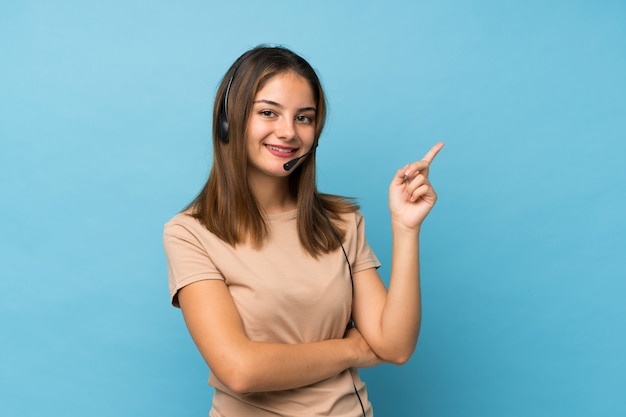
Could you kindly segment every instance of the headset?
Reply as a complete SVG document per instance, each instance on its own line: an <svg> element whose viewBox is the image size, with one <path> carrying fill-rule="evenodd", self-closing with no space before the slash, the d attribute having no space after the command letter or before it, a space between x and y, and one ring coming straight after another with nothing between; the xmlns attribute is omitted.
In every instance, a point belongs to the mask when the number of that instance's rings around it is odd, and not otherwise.
<svg viewBox="0 0 626 417"><path fill-rule="evenodd" d="M238 67L233 70L233 73L229 79L222 102L223 104L222 108L218 116L217 127L217 134L219 139L225 144L229 143L229 140L228 103L229 94L234 77L238 69ZM314 146L304 154L285 163L283 167L285 171L289 171L296 165L298 161L314 152L317 147L317 142L316 140Z"/></svg>
<svg viewBox="0 0 626 417"><path fill-rule="evenodd" d="M354 297L354 283L352 270L351 265L347 253L339 236L337 232L329 218L325 210L317 193L315 193L315 198L325 219L330 227L333 234L337 240L340 246L347 264L352 290L352 294ZM363 417L366 417L366 414L362 400L359 394L355 384L354 379L351 374L354 391L357 398L362 409ZM354 324L351 318L348 324L348 328L352 327ZM306 154L302 156L303 158Z"/></svg>
<svg viewBox="0 0 626 417"><path fill-rule="evenodd" d="M229 127L228 118L228 101L229 93L237 68L235 68L232 75L229 79L226 89L223 100L223 107L221 111L218 116L217 130L217 134L219 138L223 143L229 143L228 131Z"/></svg>
<svg viewBox="0 0 626 417"><path fill-rule="evenodd" d="M218 116L217 131L218 138L225 144L229 143L228 103L229 93L233 80L238 68L235 68L228 81L222 102L223 106L221 111ZM347 253L339 236L328 216L316 191L314 195L321 212L331 229L340 246L347 264L350 279L353 293L354 293L354 283L351 265ZM289 171L296 165L298 161L314 152L318 145L317 139L312 148L304 154L285 163L283 167L285 171ZM364 405L356 387L354 380L351 375L354 391L360 405L364 417L366 416ZM353 325L351 319L348 327Z"/></svg>

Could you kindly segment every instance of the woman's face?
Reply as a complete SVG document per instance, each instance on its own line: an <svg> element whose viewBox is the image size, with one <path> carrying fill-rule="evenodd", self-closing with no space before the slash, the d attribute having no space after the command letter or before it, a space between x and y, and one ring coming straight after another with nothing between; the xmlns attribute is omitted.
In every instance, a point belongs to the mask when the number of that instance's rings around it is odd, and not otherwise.
<svg viewBox="0 0 626 417"><path fill-rule="evenodd" d="M247 127L246 146L248 158L248 175L258 175L287 177L294 170L285 171L283 165L289 161L308 152L314 144L316 110L314 96L307 80L298 75L291 73L280 73L268 80L255 96Z"/></svg>

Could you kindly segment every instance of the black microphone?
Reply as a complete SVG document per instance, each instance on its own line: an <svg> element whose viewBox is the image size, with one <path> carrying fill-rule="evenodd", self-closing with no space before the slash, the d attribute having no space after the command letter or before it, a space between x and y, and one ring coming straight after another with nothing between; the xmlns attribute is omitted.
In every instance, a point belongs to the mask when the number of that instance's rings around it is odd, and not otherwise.
<svg viewBox="0 0 626 417"><path fill-rule="evenodd" d="M307 156L313 152L317 146L317 144L310 149L310 150L301 156L293 159L287 162L283 165L284 170L287 171L291 170L297 163L299 160Z"/></svg>

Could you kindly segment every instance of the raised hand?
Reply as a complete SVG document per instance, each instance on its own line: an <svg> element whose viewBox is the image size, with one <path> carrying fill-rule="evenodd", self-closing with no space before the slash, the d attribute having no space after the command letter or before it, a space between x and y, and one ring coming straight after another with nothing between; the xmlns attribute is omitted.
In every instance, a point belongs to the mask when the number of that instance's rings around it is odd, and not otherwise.
<svg viewBox="0 0 626 417"><path fill-rule="evenodd" d="M431 148L423 158L422 160L414 162L405 166L397 171L390 185L389 192L389 205L391 216L392 224L403 228L417 230L436 202L437 196L428 178L429 169L430 165L437 154L445 145L441 142Z"/></svg>

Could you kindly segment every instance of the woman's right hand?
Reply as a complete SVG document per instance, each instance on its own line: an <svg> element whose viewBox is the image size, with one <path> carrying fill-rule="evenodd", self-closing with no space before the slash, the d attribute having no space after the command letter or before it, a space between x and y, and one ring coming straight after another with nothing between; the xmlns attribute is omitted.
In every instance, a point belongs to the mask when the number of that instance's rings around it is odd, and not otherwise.
<svg viewBox="0 0 626 417"><path fill-rule="evenodd" d="M356 354L355 357L355 364L351 367L358 368L367 368L382 364L385 362L374 353L361 334L354 326L353 328L348 329L344 338L345 339L351 342Z"/></svg>

